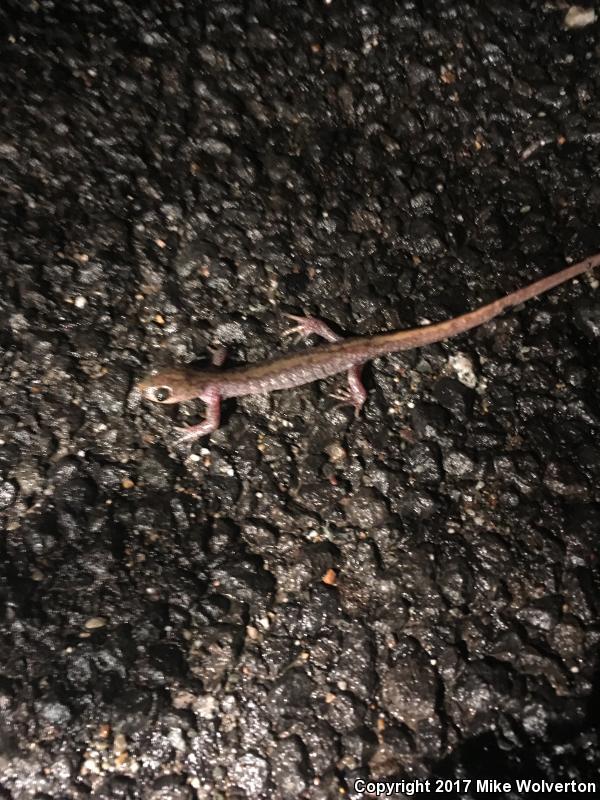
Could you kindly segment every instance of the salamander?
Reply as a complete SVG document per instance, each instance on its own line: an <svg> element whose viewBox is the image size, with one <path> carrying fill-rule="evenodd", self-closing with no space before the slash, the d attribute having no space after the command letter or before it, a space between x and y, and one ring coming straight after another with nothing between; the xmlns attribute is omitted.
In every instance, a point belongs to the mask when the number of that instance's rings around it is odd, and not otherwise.
<svg viewBox="0 0 600 800"><path fill-rule="evenodd" d="M315 334L326 340L326 344L283 355L259 363L226 369L215 369L220 358L213 359L213 369L197 370L185 367L162 370L145 378L137 385L143 397L160 404L174 404L198 398L206 403L206 417L200 424L179 429L182 435L178 441L189 441L208 434L219 427L221 400L238 396L268 393L272 391L292 388L342 372L348 371L348 393L342 398L351 404L358 416L367 395L360 376L361 365L373 358L446 340L492 320L508 308L518 305L600 265L600 253L545 277L477 309L448 320L415 328L344 339L331 330L325 323L315 318L287 315L297 324L285 333Z"/></svg>

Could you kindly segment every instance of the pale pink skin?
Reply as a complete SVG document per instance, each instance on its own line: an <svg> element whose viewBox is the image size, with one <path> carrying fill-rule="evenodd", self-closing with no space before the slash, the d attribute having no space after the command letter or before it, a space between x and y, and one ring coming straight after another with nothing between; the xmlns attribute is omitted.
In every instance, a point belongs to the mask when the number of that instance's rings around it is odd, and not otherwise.
<svg viewBox="0 0 600 800"><path fill-rule="evenodd" d="M276 390L295 387L345 371L348 371L348 392L341 399L354 407L357 416L368 396L360 378L361 366L372 358L437 342L465 332L494 318L507 308L520 304L600 265L600 253L511 293L476 310L446 321L413 329L346 339L342 339L323 322L314 318L289 315L298 324L285 333L299 333L303 336L315 334L325 339L327 344L274 358L258 364L223 370L212 369L205 371L177 368L162 371L143 380L137 387L147 399L163 404L170 404L198 398L206 402L206 416L201 424L182 429L183 434L178 441L190 441L210 433L220 426L220 399L251 394L262 394ZM213 366L220 366L224 358L223 350L213 354Z"/></svg>

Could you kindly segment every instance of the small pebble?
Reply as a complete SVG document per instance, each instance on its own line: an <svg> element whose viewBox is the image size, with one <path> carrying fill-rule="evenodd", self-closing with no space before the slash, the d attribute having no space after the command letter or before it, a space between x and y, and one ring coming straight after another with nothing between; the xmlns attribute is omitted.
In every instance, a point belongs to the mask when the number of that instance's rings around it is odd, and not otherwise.
<svg viewBox="0 0 600 800"><path fill-rule="evenodd" d="M577 5L569 7L564 19L564 26L568 29L577 29L582 28L594 23L597 18L596 11L592 8L585 8Z"/></svg>
<svg viewBox="0 0 600 800"><path fill-rule="evenodd" d="M332 586L336 584L337 576L335 570L329 568L325 574L322 578L322 582L328 585Z"/></svg>
<svg viewBox="0 0 600 800"><path fill-rule="evenodd" d="M93 617L95 618L90 618L84 623L84 627L89 630L96 629L106 626L106 619L101 617Z"/></svg>

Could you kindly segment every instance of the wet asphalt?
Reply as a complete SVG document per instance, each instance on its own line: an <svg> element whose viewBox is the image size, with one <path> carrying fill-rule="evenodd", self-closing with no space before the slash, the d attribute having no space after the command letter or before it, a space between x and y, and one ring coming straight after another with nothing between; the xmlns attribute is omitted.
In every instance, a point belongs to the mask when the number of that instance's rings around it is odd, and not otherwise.
<svg viewBox="0 0 600 800"><path fill-rule="evenodd" d="M338 2L37 2L0 7L0 274L0 772L1 800L240 800L359 799L355 779L595 778L598 767L598 539L600 531L600 306L597 277L587 276L458 339L378 360L364 369L369 398L359 420L330 398L344 378L225 403L221 429L191 446L175 447L173 426L201 418L201 403L170 410L140 401L133 388L148 370L170 364L204 363L211 345L226 345L230 365L260 360L290 348L283 312L315 314L341 333L364 334L448 319L600 250L600 84L598 23L559 4L447 0L377 4ZM462 783L453 796L482 796Z"/></svg>

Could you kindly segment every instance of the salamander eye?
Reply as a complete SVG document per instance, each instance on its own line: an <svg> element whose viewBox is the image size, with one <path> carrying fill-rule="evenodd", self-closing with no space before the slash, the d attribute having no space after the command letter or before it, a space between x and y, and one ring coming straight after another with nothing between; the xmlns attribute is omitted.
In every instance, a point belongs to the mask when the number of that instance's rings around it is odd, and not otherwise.
<svg viewBox="0 0 600 800"><path fill-rule="evenodd" d="M167 401L172 395L172 389L166 386L162 386L154 390L153 394L155 401L159 402L159 403Z"/></svg>

